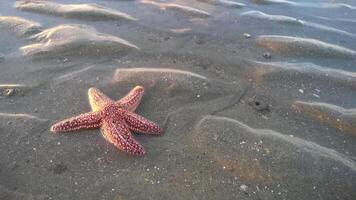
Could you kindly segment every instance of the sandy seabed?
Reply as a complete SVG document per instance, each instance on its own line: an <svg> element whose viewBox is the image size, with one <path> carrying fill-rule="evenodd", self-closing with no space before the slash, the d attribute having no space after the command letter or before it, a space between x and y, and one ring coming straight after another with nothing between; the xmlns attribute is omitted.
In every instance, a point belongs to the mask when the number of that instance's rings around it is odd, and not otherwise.
<svg viewBox="0 0 356 200"><path fill-rule="evenodd" d="M21 1L1 0L0 8L0 199L12 200L81 199L126 199L257 199L334 199L351 200L356 196L356 75L356 3L349 1L222 0L161 1L145 0L137 1L89 0L31 0ZM142 85L146 92L137 113L161 125L165 129L162 136L133 135L148 151L144 157L132 157L117 149L103 138L99 129L59 134L50 133L49 128L55 122L90 110L87 94L89 87L97 87L113 99L119 99L136 85Z"/></svg>

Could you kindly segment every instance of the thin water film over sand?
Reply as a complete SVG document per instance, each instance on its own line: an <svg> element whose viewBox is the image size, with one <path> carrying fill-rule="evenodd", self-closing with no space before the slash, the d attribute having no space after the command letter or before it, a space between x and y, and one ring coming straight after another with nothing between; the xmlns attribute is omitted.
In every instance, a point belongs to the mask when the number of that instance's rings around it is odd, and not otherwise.
<svg viewBox="0 0 356 200"><path fill-rule="evenodd" d="M331 1L323 0L138 0L1 0L0 8L0 199L12 200L89 199L125 200L142 199L241 199L251 200L272 199L331 199L350 200L356 197L356 2L348 0ZM52 133L50 127L58 121L87 112L73 123L65 122L51 128L55 132L62 128L84 128L83 124L94 129L71 132ZM157 123L151 125L147 120Z"/></svg>

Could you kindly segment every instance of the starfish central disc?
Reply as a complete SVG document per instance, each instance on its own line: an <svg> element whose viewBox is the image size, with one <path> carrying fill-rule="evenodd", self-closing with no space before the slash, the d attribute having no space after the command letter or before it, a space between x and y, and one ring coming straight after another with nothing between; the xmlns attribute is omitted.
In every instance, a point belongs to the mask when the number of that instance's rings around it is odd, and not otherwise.
<svg viewBox="0 0 356 200"><path fill-rule="evenodd" d="M144 92L144 88L140 86L136 86L124 97L118 101L114 101L108 97L96 88L90 88L88 92L89 101L92 111L58 122L51 127L51 131L55 133L73 131L82 129L101 128L103 137L118 148L130 154L139 156L145 154L145 150L132 136L131 131L138 132L146 134L157 135L162 133L162 129L156 124L135 113L134 112L140 103Z"/></svg>

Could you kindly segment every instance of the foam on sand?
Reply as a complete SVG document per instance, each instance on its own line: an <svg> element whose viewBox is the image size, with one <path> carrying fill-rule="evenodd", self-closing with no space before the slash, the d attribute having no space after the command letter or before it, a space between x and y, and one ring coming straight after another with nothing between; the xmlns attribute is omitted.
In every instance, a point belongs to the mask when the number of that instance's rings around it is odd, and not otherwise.
<svg viewBox="0 0 356 200"><path fill-rule="evenodd" d="M338 58L344 58L352 59L356 58L356 51L343 47L337 45L331 44L314 39L306 38L285 36L279 35L263 35L256 38L257 43L261 46L269 49L274 52L286 54L305 56L312 57Z"/></svg>
<svg viewBox="0 0 356 200"><path fill-rule="evenodd" d="M23 55L37 58L42 57L71 56L88 56L110 55L125 52L134 49L138 49L138 47L123 39L110 35L99 33L93 28L86 25L64 24L43 31L33 36L32 39L36 41L35 43L21 47L20 50Z"/></svg>
<svg viewBox="0 0 356 200"><path fill-rule="evenodd" d="M29 11L54 15L72 18L83 18L106 19L123 19L127 20L136 21L137 19L125 13L102 6L95 4L61 4L53 2L40 0L30 1L18 1L15 3L15 7L21 10Z"/></svg>

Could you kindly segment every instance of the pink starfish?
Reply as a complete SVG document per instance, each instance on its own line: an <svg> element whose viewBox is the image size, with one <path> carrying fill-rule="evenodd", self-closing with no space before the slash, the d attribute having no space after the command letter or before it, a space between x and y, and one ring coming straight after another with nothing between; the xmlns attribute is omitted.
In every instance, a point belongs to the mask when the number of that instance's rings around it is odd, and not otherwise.
<svg viewBox="0 0 356 200"><path fill-rule="evenodd" d="M125 97L115 102L97 89L91 87L88 92L89 100L92 110L92 112L85 113L59 122L55 124L51 127L51 131L57 133L77 130L82 129L97 128L101 127L103 137L118 148L132 155L140 156L145 154L145 150L133 137L130 131L138 132L148 134L159 134L163 131L158 125L134 113L133 113L141 101L144 92L144 88L140 86L137 86L129 92Z"/></svg>

